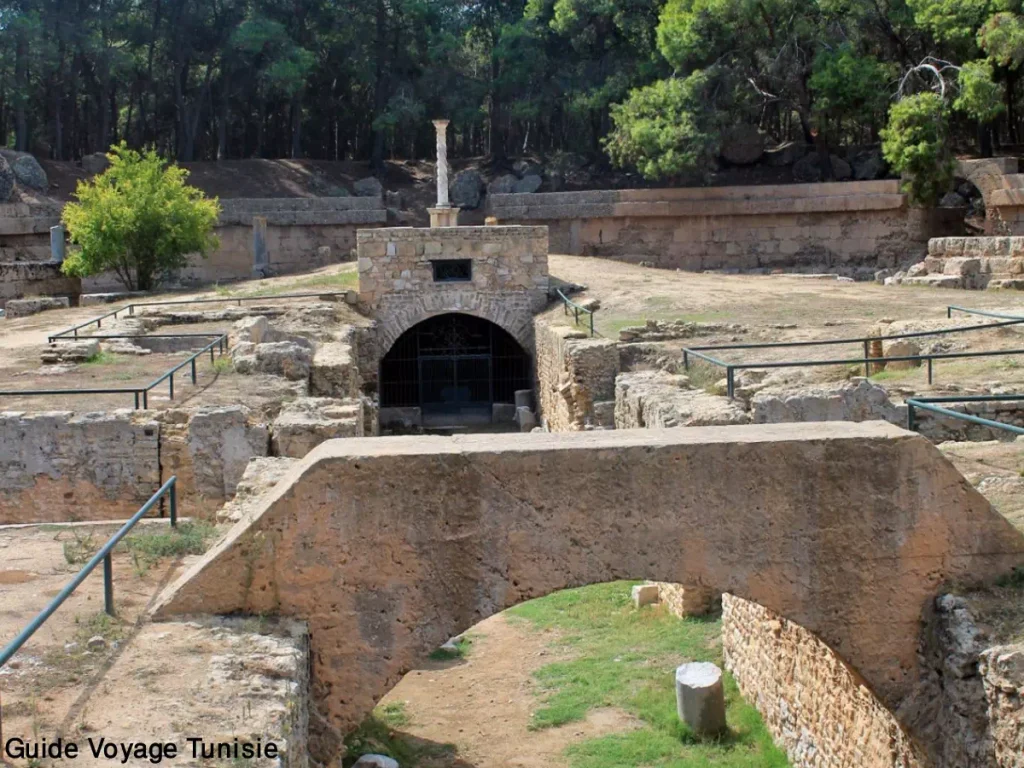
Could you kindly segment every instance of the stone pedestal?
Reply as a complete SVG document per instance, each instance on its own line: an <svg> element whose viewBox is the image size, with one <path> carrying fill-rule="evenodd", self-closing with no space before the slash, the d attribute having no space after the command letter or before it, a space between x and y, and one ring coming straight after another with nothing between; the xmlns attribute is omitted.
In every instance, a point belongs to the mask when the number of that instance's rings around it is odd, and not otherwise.
<svg viewBox="0 0 1024 768"><path fill-rule="evenodd" d="M458 216L460 209L456 207L440 207L438 208L428 208L428 212L430 216L430 228L447 227L458 227Z"/></svg>
<svg viewBox="0 0 1024 768"><path fill-rule="evenodd" d="M722 683L722 671L717 665L707 662L695 662L681 665L676 669L675 678L678 717L698 736L713 736L722 733L726 727L724 691Z"/></svg>

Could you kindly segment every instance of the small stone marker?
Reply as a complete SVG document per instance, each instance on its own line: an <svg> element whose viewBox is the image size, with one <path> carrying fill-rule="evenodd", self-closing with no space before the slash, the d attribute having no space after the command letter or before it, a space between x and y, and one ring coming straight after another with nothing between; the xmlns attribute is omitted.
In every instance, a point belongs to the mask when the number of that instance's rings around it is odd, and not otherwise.
<svg viewBox="0 0 1024 768"><path fill-rule="evenodd" d="M360 757L352 768L399 768L399 763L392 758L383 755L375 754L368 754Z"/></svg>
<svg viewBox="0 0 1024 768"><path fill-rule="evenodd" d="M632 587L631 598L635 608L639 609L644 606L659 603L659 590L657 584L640 584Z"/></svg>
<svg viewBox="0 0 1024 768"><path fill-rule="evenodd" d="M694 662L684 664L678 667L675 674L676 684L677 711L679 718L697 734L701 736L718 734L725 730L726 726L724 694L721 669L716 665L708 662Z"/></svg>
<svg viewBox="0 0 1024 768"><path fill-rule="evenodd" d="M267 244L267 218L254 215L252 224L253 230L253 264L252 268L254 277L265 276L269 266L269 254Z"/></svg>
<svg viewBox="0 0 1024 768"><path fill-rule="evenodd" d="M51 260L55 263L64 263L66 252L65 227L61 224L50 228L50 238Z"/></svg>

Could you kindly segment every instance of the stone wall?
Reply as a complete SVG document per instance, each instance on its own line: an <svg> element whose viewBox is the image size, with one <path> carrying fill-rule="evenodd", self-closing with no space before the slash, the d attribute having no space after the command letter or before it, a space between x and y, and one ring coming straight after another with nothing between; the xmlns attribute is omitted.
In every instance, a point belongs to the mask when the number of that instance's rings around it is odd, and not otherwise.
<svg viewBox="0 0 1024 768"><path fill-rule="evenodd" d="M934 287L976 289L1024 288L1024 236L987 236L983 237L963 237L935 238L929 241L928 256L913 268L900 282L911 285L929 285Z"/></svg>
<svg viewBox="0 0 1024 768"><path fill-rule="evenodd" d="M558 432L584 429L588 425L610 427L614 425L615 381L620 369L620 357L617 343L610 340L589 338L586 333L564 326L550 326L542 320L536 322L536 347L537 407L541 418L549 430Z"/></svg>
<svg viewBox="0 0 1024 768"><path fill-rule="evenodd" d="M229 199L220 201L222 212L215 231L220 241L219 247L206 259L192 257L190 266L178 273L176 282L184 286L252 278L254 271L253 219L259 216L267 219L266 239L269 261L266 269L275 274L305 271L352 259L356 244L356 229L364 227L386 224L387 213L380 198L352 197L348 198L297 198ZM84 279L83 284L88 292L122 289L113 274Z"/></svg>
<svg viewBox="0 0 1024 768"><path fill-rule="evenodd" d="M622 374L616 379L615 396L614 427L618 429L717 426L748 423L751 419L742 402L711 394L702 389L691 388L687 377L656 371L643 371Z"/></svg>
<svg viewBox="0 0 1024 768"><path fill-rule="evenodd" d="M859 182L747 187L601 191L491 196L490 211L503 223L544 223L550 226L551 252L605 257L695 271L710 269L769 269L805 266L881 268L924 257L928 238L962 231L962 211L928 210L909 207L897 181Z"/></svg>
<svg viewBox="0 0 1024 768"><path fill-rule="evenodd" d="M335 440L323 444L289 470L284 480L159 599L156 616L215 614L282 615L309 622L315 700L333 727L341 731L356 726L385 692L447 638L512 605L570 587L643 576L735 594L785 616L817 635L855 668L887 708L897 713L925 673L918 651L923 616L946 582L987 582L1024 563L1024 539L925 439L879 422L507 435L495 442L492 435ZM722 469L743 466L742 477ZM336 755L313 755L324 764Z"/></svg>
<svg viewBox="0 0 1024 768"><path fill-rule="evenodd" d="M725 593L722 598L722 637L726 668L733 674L745 698L757 708L777 743L785 749L794 768L831 768L838 766L865 768L918 768L925 765L915 753L910 740L892 714L871 692L861 677L811 632L756 603Z"/></svg>
<svg viewBox="0 0 1024 768"><path fill-rule="evenodd" d="M161 485L159 425L150 415L120 409L110 413L75 415L69 412L23 413L0 413L0 524L125 518L133 514Z"/></svg>
<svg viewBox="0 0 1024 768"><path fill-rule="evenodd" d="M78 278L71 278L63 275L58 263L18 261L16 262L0 262L0 309L4 306L8 300L23 298L29 296L67 296L73 304L77 304L82 291L82 281Z"/></svg>

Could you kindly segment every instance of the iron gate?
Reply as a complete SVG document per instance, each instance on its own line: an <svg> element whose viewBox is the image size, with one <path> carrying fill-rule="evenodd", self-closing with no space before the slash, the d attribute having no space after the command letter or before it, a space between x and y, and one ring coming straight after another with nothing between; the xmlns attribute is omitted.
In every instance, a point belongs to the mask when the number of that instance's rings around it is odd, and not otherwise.
<svg viewBox="0 0 1024 768"><path fill-rule="evenodd" d="M531 388L530 358L507 332L489 321L463 314L446 314L421 322L401 336L382 360L380 371L380 407L420 407L425 414L442 414L454 416L489 415L493 403L513 403L515 390Z"/></svg>

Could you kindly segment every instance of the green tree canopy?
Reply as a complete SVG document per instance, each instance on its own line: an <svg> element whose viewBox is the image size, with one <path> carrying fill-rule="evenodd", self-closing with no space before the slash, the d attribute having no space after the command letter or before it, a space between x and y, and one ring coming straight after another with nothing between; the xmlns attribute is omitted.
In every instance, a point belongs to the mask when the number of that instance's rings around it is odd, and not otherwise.
<svg viewBox="0 0 1024 768"><path fill-rule="evenodd" d="M77 246L62 265L65 274L84 278L112 270L128 290L149 290L186 265L188 254L206 255L219 244L213 232L219 213L218 201L205 199L201 191L186 184L187 171L175 165L168 165L152 149L140 154L123 144L110 149L110 167L92 180L78 182L76 201L65 205L63 216L72 244Z"/></svg>

